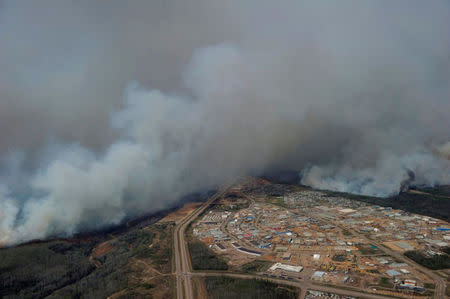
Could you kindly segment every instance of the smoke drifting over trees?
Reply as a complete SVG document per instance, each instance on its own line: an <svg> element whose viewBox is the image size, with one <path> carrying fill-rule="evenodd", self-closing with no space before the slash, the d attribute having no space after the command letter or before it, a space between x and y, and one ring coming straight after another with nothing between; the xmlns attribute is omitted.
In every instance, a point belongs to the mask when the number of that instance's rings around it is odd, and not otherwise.
<svg viewBox="0 0 450 299"><path fill-rule="evenodd" d="M0 8L0 244L11 244L52 235L69 235L83 229L92 229L118 223L126 217L164 208L183 194L218 184L232 177L277 169L302 169L302 183L320 188L382 196L396 193L414 172L414 184L434 185L450 183L450 5L448 1L338 2L258 1L171 0L167 1L3 1Z"/></svg>

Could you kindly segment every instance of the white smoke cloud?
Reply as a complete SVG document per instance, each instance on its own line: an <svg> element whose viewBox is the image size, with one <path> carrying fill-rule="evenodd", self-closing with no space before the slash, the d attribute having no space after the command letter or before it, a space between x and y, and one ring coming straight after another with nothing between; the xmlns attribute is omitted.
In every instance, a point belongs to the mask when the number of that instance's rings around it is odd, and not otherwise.
<svg viewBox="0 0 450 299"><path fill-rule="evenodd" d="M442 145L437 149L437 153L443 158L449 160L450 160L450 142L448 142Z"/></svg>
<svg viewBox="0 0 450 299"><path fill-rule="evenodd" d="M302 183L322 189L384 197L398 193L404 182L410 179L409 172L413 171L414 176L413 184L420 185L433 186L437 184L450 182L449 169L450 171L450 163L434 156L429 153L413 153L400 156L389 156L381 157L372 167L360 168L355 168L348 165L339 165L313 166L304 170L303 173Z"/></svg>
<svg viewBox="0 0 450 299"><path fill-rule="evenodd" d="M15 240L14 232L14 228L15 222L19 209L16 205L13 199L9 198L7 194L6 188L4 186L0 186L0 244L7 244Z"/></svg>
<svg viewBox="0 0 450 299"><path fill-rule="evenodd" d="M303 169L302 183L319 188L381 196L396 194L414 172L414 184L434 185L450 183L448 152L450 121L450 79L448 54L450 49L449 5L446 1L413 5L409 2L390 4L330 5L306 3L262 1L257 7L249 1L180 1L170 0L171 5L158 5L145 1L124 7L120 2L70 4L64 0L50 9L24 1L4 1L0 17L0 39L8 42L0 44L0 161L0 243L13 244L36 238L70 235L81 230L94 229L119 223L126 218L167 207L182 195L219 184L233 177L279 169Z"/></svg>

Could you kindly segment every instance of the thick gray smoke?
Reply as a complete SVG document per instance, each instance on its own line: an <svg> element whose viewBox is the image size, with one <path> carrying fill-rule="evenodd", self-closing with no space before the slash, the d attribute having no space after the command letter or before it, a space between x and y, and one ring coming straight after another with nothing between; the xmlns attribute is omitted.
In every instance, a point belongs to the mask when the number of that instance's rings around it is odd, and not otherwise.
<svg viewBox="0 0 450 299"><path fill-rule="evenodd" d="M450 4L446 1L335 2L271 1L175 0L153 1L0 1L0 244L11 244L54 235L70 235L81 230L98 228L118 223L127 217L164 208L184 194L216 185L234 177L278 169L302 169L302 183L321 188L382 196L396 194L414 172L414 184L450 184Z"/></svg>

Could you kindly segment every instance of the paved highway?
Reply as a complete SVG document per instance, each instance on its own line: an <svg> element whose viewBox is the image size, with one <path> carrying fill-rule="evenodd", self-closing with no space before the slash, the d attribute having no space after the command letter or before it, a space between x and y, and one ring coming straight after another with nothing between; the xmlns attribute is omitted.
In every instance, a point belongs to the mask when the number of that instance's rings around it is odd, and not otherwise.
<svg viewBox="0 0 450 299"><path fill-rule="evenodd" d="M176 226L174 232L174 240L175 256L176 266L177 288L177 298L180 299L184 298L193 299L193 295L190 270L191 268L189 255L185 240L185 233L187 226L211 204L217 199L224 195L228 191L228 187L220 190L215 194L206 202L192 213L183 218Z"/></svg>

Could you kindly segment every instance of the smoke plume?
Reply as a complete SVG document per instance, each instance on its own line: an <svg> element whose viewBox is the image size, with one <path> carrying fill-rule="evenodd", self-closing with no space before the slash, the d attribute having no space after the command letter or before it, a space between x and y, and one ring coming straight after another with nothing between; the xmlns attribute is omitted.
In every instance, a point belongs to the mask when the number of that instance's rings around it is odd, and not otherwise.
<svg viewBox="0 0 450 299"><path fill-rule="evenodd" d="M0 0L0 244L7 245L50 236L69 236L76 232L120 223L123 219L166 207L185 194L220 184L234 177L281 169L300 169L302 183L319 188L387 197L398 192L407 184L430 185L450 184L450 4L446 1L349 2L285 1L281 3L270 1L171 0L167 1L34 1Z"/></svg>

